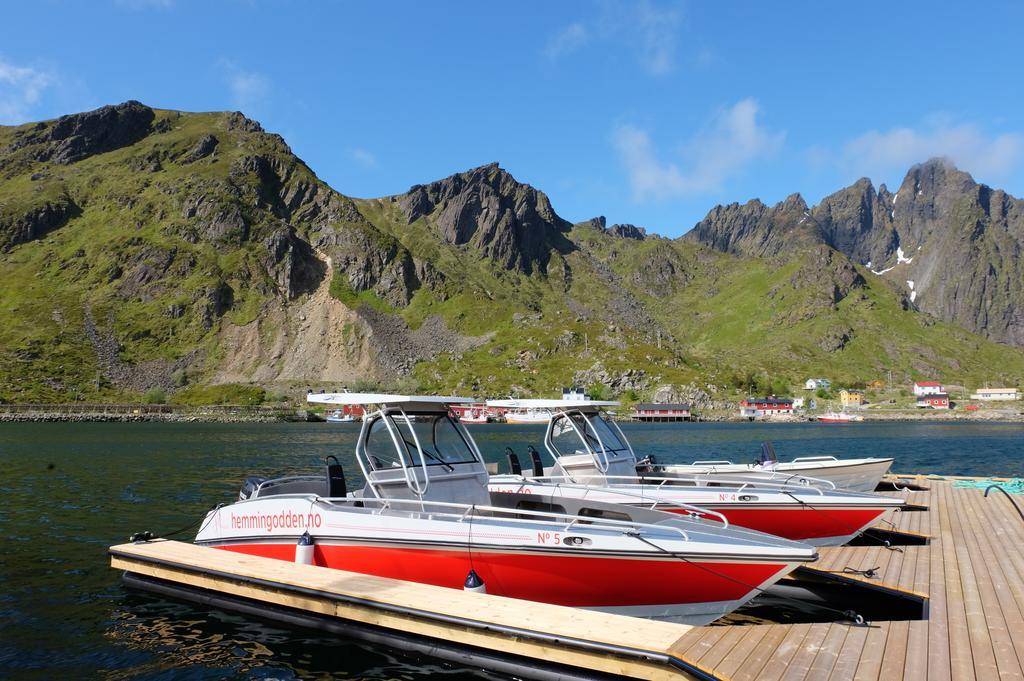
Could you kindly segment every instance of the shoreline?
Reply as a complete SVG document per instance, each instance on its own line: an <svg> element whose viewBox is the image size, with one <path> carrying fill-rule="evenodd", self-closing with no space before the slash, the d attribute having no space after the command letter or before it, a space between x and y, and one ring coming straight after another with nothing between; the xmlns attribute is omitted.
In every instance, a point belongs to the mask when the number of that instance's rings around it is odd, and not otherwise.
<svg viewBox="0 0 1024 681"><path fill-rule="evenodd" d="M237 407L221 406L199 407L116 407L83 409L80 405L70 406L67 411L53 408L35 409L17 405L1 405L0 410L0 423L85 423L90 422L123 423L158 422L167 423L254 423L325 422L321 416L311 411L276 407ZM922 422L927 423L1024 423L1024 413L1007 411L979 412L931 411L922 413L904 412L884 413L863 413L864 423ZM817 423L806 415L750 419L728 414L711 413L692 420L687 423L739 423L774 424ZM821 425L855 426L859 423ZM623 423L641 423L622 418Z"/></svg>
<svg viewBox="0 0 1024 681"><path fill-rule="evenodd" d="M69 405L0 405L0 423L37 423L60 422L77 423L96 422L119 423L156 422L175 423L271 423L316 421L323 420L308 410L283 407L214 406L194 407L159 405Z"/></svg>

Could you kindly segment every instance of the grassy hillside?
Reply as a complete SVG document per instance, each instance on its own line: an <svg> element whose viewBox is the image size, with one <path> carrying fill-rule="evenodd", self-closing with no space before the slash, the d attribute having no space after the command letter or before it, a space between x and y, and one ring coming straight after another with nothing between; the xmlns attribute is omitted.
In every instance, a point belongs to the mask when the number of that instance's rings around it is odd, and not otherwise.
<svg viewBox="0 0 1024 681"><path fill-rule="evenodd" d="M334 376L356 377L362 387L381 385L440 392L544 395L577 381L608 397L645 398L660 384L692 384L725 395L752 382L785 390L813 373L845 384L892 376L898 382L931 376L960 385L1019 384L1024 376L1024 354L908 308L904 292L824 246L773 261L722 254L686 241L616 236L594 221L569 228L552 221L539 249L520 240L536 224L515 224L525 201L547 202L493 166L430 189L433 203L411 213L407 196L351 200L325 186L280 140L238 114L189 114L155 109L134 138L111 141L90 117L70 121L86 132L70 140L57 136L62 121L0 129L0 350L0 401L134 400L157 388L174 400L197 403L302 393L306 387L336 387ZM486 223L504 233L483 232L488 207L508 203L506 221ZM451 228L476 219L477 233L465 242ZM508 250L533 249L509 267ZM342 353L340 369L321 370Z"/></svg>

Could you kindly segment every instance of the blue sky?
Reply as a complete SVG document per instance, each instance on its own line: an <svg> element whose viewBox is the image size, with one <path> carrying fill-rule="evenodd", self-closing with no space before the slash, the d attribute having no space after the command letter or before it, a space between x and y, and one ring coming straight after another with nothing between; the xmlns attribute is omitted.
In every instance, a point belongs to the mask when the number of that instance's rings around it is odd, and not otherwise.
<svg viewBox="0 0 1024 681"><path fill-rule="evenodd" d="M864 175L892 187L912 164L938 154L949 157L979 180L1024 196L1024 52L1019 28L1024 24L1024 3L988 3L986 7L934 2L841 3L689 2L409 2L383 3L135 0L89 3L39 1L6 6L0 28L0 123L19 123L135 98L156 107L192 110L239 109L282 135L319 175L342 193L364 197L391 194L492 160L548 194L560 215L575 222L600 214L612 222L631 222L672 237L689 230L715 204L759 198L772 204L799 190L811 203Z"/></svg>

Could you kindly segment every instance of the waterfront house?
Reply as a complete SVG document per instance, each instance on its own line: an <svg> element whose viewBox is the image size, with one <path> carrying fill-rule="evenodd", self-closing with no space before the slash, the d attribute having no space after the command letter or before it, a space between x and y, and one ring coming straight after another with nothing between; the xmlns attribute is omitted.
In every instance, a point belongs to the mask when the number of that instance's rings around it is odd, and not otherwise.
<svg viewBox="0 0 1024 681"><path fill-rule="evenodd" d="M562 400L581 401L590 399L583 388L577 387L562 388Z"/></svg>
<svg viewBox="0 0 1024 681"><path fill-rule="evenodd" d="M940 382L931 381L914 382L914 396L919 397L929 395L945 394L944 388Z"/></svg>
<svg viewBox="0 0 1024 681"><path fill-rule="evenodd" d="M862 390L846 389L842 389L839 394L841 404L843 408L852 407L857 407L864 404L864 394Z"/></svg>
<svg viewBox="0 0 1024 681"><path fill-rule="evenodd" d="M832 385L830 380L825 378L808 378L805 383L805 390L816 390L821 389L826 390L830 390Z"/></svg>
<svg viewBox="0 0 1024 681"><path fill-rule="evenodd" d="M646 422L669 422L688 421L692 419L690 405L681 403L643 403L635 405L631 420Z"/></svg>
<svg viewBox="0 0 1024 681"><path fill-rule="evenodd" d="M950 403L948 394L942 393L929 393L917 397L916 404L917 408L950 409Z"/></svg>
<svg viewBox="0 0 1024 681"><path fill-rule="evenodd" d="M766 417L780 415L790 415L794 413L793 399L772 397L762 398L750 397L740 402L740 416L748 418L761 417Z"/></svg>
<svg viewBox="0 0 1024 681"><path fill-rule="evenodd" d="M970 395L971 399L983 401L1007 401L1018 400L1020 397L1017 388L980 388Z"/></svg>
<svg viewBox="0 0 1024 681"><path fill-rule="evenodd" d="M794 397L793 400L793 409L800 409L804 408L805 404L805 397Z"/></svg>

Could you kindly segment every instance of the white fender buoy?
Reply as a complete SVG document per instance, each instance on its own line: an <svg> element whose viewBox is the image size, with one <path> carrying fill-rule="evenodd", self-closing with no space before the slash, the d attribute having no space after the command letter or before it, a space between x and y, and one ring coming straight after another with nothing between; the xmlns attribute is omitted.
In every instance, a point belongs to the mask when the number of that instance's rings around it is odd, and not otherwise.
<svg viewBox="0 0 1024 681"><path fill-rule="evenodd" d="M296 545L295 554L295 563L300 564L315 565L315 547L313 538L307 531L301 535Z"/></svg>
<svg viewBox="0 0 1024 681"><path fill-rule="evenodd" d="M476 570L471 569L466 578L464 586L464 591L479 593L486 593L486 587L483 581L475 571Z"/></svg>

